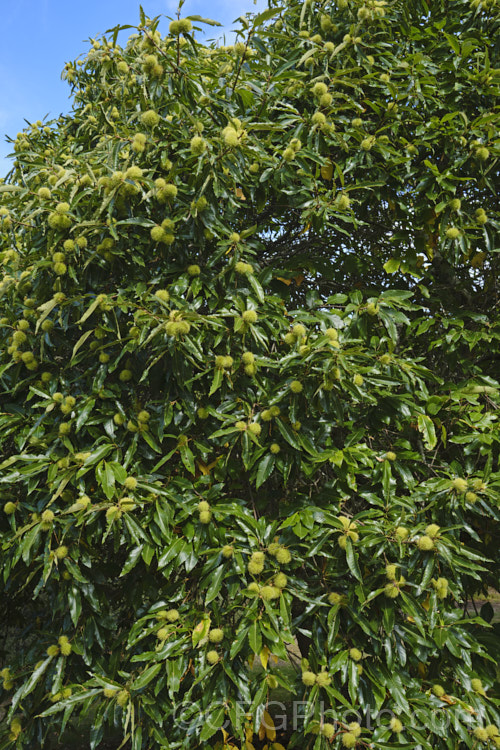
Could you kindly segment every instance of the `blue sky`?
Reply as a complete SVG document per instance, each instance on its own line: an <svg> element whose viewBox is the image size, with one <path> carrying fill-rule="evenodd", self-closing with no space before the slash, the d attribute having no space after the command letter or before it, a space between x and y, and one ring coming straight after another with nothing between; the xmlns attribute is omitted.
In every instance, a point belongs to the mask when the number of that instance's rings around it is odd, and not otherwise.
<svg viewBox="0 0 500 750"><path fill-rule="evenodd" d="M70 108L69 85L60 79L60 75L66 61L73 60L88 49L87 40L119 24L139 24L139 0L77 0L73 2L66 0L11 0L2 5L0 37L0 177L5 175L10 167L10 160L6 158L12 147L5 141L5 134L13 137L25 127L25 119L31 122L44 119L45 115L56 117ZM197 14L222 22L224 29L206 26L208 39L225 32L229 33L234 20L244 13L264 10L267 6L266 0L196 0L185 0L180 16ZM174 17L178 3L174 0L145 0L141 3L146 14L151 17L162 14ZM169 23L165 18L159 28L165 33Z"/></svg>

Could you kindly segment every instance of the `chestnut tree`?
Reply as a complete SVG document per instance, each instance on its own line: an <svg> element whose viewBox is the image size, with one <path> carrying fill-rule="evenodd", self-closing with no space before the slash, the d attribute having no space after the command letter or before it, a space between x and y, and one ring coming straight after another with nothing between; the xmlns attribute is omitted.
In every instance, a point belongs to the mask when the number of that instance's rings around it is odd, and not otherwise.
<svg viewBox="0 0 500 750"><path fill-rule="evenodd" d="M491 603L476 603L498 585L499 488L498 365L500 354L498 231L498 3L493 0L305 0L270 0L267 11L241 18L234 45L200 43L198 30L214 21L179 14L162 37L158 18L111 30L64 70L74 101L69 115L30 125L13 140L13 169L0 185L0 436L1 672L0 748L46 747L69 726L90 724L88 746L96 749L110 732L129 748L275 748L500 748L499 690L495 683L499 633ZM288 708L303 700L303 718L280 735L270 704L278 695Z"/></svg>

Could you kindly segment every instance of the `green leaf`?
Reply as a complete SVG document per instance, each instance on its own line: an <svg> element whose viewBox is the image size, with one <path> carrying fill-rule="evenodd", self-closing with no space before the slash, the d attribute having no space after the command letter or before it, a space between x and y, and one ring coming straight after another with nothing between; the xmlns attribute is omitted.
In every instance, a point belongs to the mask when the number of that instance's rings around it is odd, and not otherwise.
<svg viewBox="0 0 500 750"><path fill-rule="evenodd" d="M71 575L72 578L81 583L86 584L88 583L88 579L83 575L78 565L74 562L67 556L64 560L64 565L65 567Z"/></svg>
<svg viewBox="0 0 500 750"><path fill-rule="evenodd" d="M141 433L141 436L146 443L157 453L161 453L162 449L151 433L147 429Z"/></svg>
<svg viewBox="0 0 500 750"><path fill-rule="evenodd" d="M78 414L75 425L75 430L78 432L82 426L86 423L88 418L96 403L95 399L89 399L85 404L84 408Z"/></svg>
<svg viewBox="0 0 500 750"><path fill-rule="evenodd" d="M247 638L248 632L248 628L241 628L238 632L235 638L232 643L230 653L230 657L232 660L241 649L243 645Z"/></svg>
<svg viewBox="0 0 500 750"><path fill-rule="evenodd" d="M92 466L98 463L103 458L109 454L113 449L113 445L109 443L105 443L100 445L97 449L93 451L89 457L85 459L83 466L88 467Z"/></svg>
<svg viewBox="0 0 500 750"><path fill-rule="evenodd" d="M221 384L223 380L224 374L221 369L217 368L214 373L212 384L209 392L209 396L213 395L217 391Z"/></svg>
<svg viewBox="0 0 500 750"><path fill-rule="evenodd" d="M97 466L95 471L96 477L104 492L109 500L113 498L115 494L115 476L112 468L107 462L101 461Z"/></svg>
<svg viewBox="0 0 500 750"><path fill-rule="evenodd" d="M225 718L225 710L224 706L219 706L213 710L210 714L206 715L200 735L200 740L204 741L208 739L223 725Z"/></svg>
<svg viewBox="0 0 500 750"><path fill-rule="evenodd" d="M223 26L220 22L197 15L190 15L185 18L187 18L192 21L203 23L213 26Z"/></svg>
<svg viewBox="0 0 500 750"><path fill-rule="evenodd" d="M68 598L70 614L73 623L76 628L81 614L82 606L80 593L74 585L68 590Z"/></svg>
<svg viewBox="0 0 500 750"><path fill-rule="evenodd" d="M122 465L115 461L107 462L107 465L114 475L115 479L119 484L123 484L127 476L127 471Z"/></svg>
<svg viewBox="0 0 500 750"><path fill-rule="evenodd" d="M248 638L249 644L254 654L260 654L262 647L262 639L260 630L258 622L254 621L251 624L248 630Z"/></svg>
<svg viewBox="0 0 500 750"><path fill-rule="evenodd" d="M38 307L38 309L41 313L37 320L35 331L38 333L43 322L58 304L56 299L52 298L47 302Z"/></svg>
<svg viewBox="0 0 500 750"><path fill-rule="evenodd" d="M351 539L348 537L346 541L346 548L345 550L347 563L352 574L357 580L362 581L362 577L359 566L358 561L358 555L355 549Z"/></svg>
<svg viewBox="0 0 500 750"><path fill-rule="evenodd" d="M169 562L177 557L185 545L185 539L179 538L175 540L175 542L171 543L159 558L158 561L158 569L160 570L165 567Z"/></svg>
<svg viewBox="0 0 500 750"><path fill-rule="evenodd" d="M179 451L180 449L180 454L182 462L186 468L191 474L195 475L195 463L193 453L187 445L181 445Z"/></svg>
<svg viewBox="0 0 500 750"><path fill-rule="evenodd" d="M102 302L102 300L98 295L91 303L85 312L77 322L79 324L85 322L92 314Z"/></svg>
<svg viewBox="0 0 500 750"><path fill-rule="evenodd" d="M315 54L315 50L316 49L312 48L306 51L302 56L298 62L298 66L303 66L305 62Z"/></svg>
<svg viewBox="0 0 500 750"><path fill-rule="evenodd" d="M210 629L211 619L209 615L205 615L202 619L196 626L193 630L192 639L193 647L197 647L201 641L206 639L208 635Z"/></svg>
<svg viewBox="0 0 500 750"><path fill-rule="evenodd" d="M389 500L391 492L392 473L391 468L390 462L386 459L382 465L382 485L384 492L384 496L386 500Z"/></svg>
<svg viewBox="0 0 500 750"><path fill-rule="evenodd" d="M296 436L287 423L283 419L279 418L276 420L276 424L281 434L288 444L297 450L301 450L301 446Z"/></svg>
<svg viewBox="0 0 500 750"><path fill-rule="evenodd" d="M223 578L225 570L225 567L222 565L215 570L215 573L211 574L211 581L206 593L205 598L205 605L207 605L215 599L219 592L221 587L221 582Z"/></svg>
<svg viewBox="0 0 500 750"><path fill-rule="evenodd" d="M329 457L329 461L338 467L341 467L344 461L344 454L342 450L337 450L333 452L333 454Z"/></svg>
<svg viewBox="0 0 500 750"><path fill-rule="evenodd" d="M395 613L394 608L390 603L385 603L382 608L382 620L384 629L387 634L391 635L393 631L395 619Z"/></svg>
<svg viewBox="0 0 500 750"><path fill-rule="evenodd" d="M256 478L255 485L257 489L268 479L272 472L274 468L275 464L275 456L269 453L264 456L259 463L258 466Z"/></svg>
<svg viewBox="0 0 500 750"><path fill-rule="evenodd" d="M140 691L150 683L158 674L164 665L160 662L149 667L132 683L132 689L135 691Z"/></svg>
<svg viewBox="0 0 500 750"><path fill-rule="evenodd" d="M437 439L433 422L431 418L423 414L418 414L418 428L422 435L423 435L425 447L429 450L435 447L437 442Z"/></svg>
<svg viewBox="0 0 500 750"><path fill-rule="evenodd" d="M385 263L384 263L383 267L387 274L392 274L398 271L400 266L400 261L396 259L392 258Z"/></svg>
<svg viewBox="0 0 500 750"><path fill-rule="evenodd" d="M424 568L424 572L420 583L420 587L423 591L427 587L431 579L434 570L435 560L433 556L430 556L428 560L425 563Z"/></svg>
<svg viewBox="0 0 500 750"><path fill-rule="evenodd" d="M22 558L25 563L29 563L31 549L37 541L40 534L40 526L41 525L37 524L27 532L24 536L22 540L20 548L22 553Z"/></svg>
<svg viewBox="0 0 500 750"><path fill-rule="evenodd" d="M437 396L432 396L427 402L426 408L429 414L434 415L438 413L447 400L446 398Z"/></svg>
<svg viewBox="0 0 500 750"><path fill-rule="evenodd" d="M89 337L94 334L94 329L90 329L82 334L75 344L72 351L71 360L73 360L75 356L78 351L85 343ZM37 322L37 326L41 322L40 319Z"/></svg>
<svg viewBox="0 0 500 750"><path fill-rule="evenodd" d="M137 217L132 217L134 218L130 218L116 222L116 226L124 225L128 226L132 225L141 227L150 228L156 223L149 219Z"/></svg>
<svg viewBox="0 0 500 750"><path fill-rule="evenodd" d="M253 29L257 29L260 26L266 21L272 18L281 13L281 8L269 8L256 16L253 21Z"/></svg>
<svg viewBox="0 0 500 750"><path fill-rule="evenodd" d="M145 541L146 543L150 543L150 539L149 539L145 529L141 526L131 513L125 512L123 516L123 520L128 529L130 534L135 543L139 544L141 540Z"/></svg>
<svg viewBox="0 0 500 750"><path fill-rule="evenodd" d="M254 275L250 274L247 278L259 302L262 303L264 302L264 292L262 287L260 283Z"/></svg>
<svg viewBox="0 0 500 750"><path fill-rule="evenodd" d="M73 694L71 697L62 701L58 701L57 703L38 715L40 717L44 717L52 715L61 711L62 710L80 703L88 702L90 704L95 696L102 695L102 688L100 687L95 689L90 689Z"/></svg>
<svg viewBox="0 0 500 750"><path fill-rule="evenodd" d="M11 718L20 702L28 696L32 692L54 658L52 655L43 660L40 664L32 673L30 677L23 683L13 695L8 716Z"/></svg>
<svg viewBox="0 0 500 750"><path fill-rule="evenodd" d="M448 639L448 631L444 628L437 628L433 631L432 636L438 648L442 649Z"/></svg>
<svg viewBox="0 0 500 750"><path fill-rule="evenodd" d="M130 552L120 574L120 577L124 576L134 568L138 562L141 557L142 550L144 545L142 544L130 551Z"/></svg>

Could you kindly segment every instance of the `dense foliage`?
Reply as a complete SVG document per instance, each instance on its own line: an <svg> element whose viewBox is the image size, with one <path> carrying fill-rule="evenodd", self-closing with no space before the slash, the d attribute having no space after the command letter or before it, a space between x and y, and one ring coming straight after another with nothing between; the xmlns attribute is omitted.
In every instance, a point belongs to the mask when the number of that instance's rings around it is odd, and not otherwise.
<svg viewBox="0 0 500 750"><path fill-rule="evenodd" d="M0 403L1 677L0 748L49 747L49 736L88 715L91 749L118 728L133 749L156 748L405 748L500 748L495 656L499 641L490 603L475 612L470 601L498 584L497 548L500 489L498 407L499 314L498 211L498 4L491 0L285 2L271 1L267 12L242 19L237 41L230 47L202 45L193 33L201 18L174 19L165 38L145 15L124 47L118 45L119 27L93 43L86 57L64 68L75 101L71 115L29 127L14 140L14 168L0 187ZM278 696L287 705L300 700L306 717L277 737L271 702Z"/></svg>

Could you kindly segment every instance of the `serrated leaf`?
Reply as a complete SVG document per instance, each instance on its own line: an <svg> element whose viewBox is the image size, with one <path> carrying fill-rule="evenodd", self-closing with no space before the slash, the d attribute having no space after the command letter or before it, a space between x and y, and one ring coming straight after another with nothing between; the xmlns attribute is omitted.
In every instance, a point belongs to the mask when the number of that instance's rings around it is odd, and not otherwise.
<svg viewBox="0 0 500 750"><path fill-rule="evenodd" d="M247 628L242 628L244 629L239 630L235 638L232 643L230 653L230 657L232 660L241 649L247 637L248 632Z"/></svg>
<svg viewBox="0 0 500 750"><path fill-rule="evenodd" d="M182 462L187 470L194 475L195 473L195 462L193 454L189 447L186 445L182 445L179 450L180 450L180 454Z"/></svg>
<svg viewBox="0 0 500 750"><path fill-rule="evenodd" d="M254 621L250 626L248 632L248 638L249 644L254 654L260 654L262 647L262 638L258 622Z"/></svg>
<svg viewBox="0 0 500 750"><path fill-rule="evenodd" d="M120 573L120 577L124 576L134 568L138 562L141 557L142 550L144 545L142 544L133 549L129 554L127 559Z"/></svg>
<svg viewBox="0 0 500 750"><path fill-rule="evenodd" d="M260 283L254 275L250 274L247 278L259 302L262 303L264 302L264 292L262 287Z"/></svg>
<svg viewBox="0 0 500 750"><path fill-rule="evenodd" d="M207 605L215 599L219 592L221 587L221 584L225 570L225 567L221 564L211 576L211 581L206 593L205 600L205 605Z"/></svg>
<svg viewBox="0 0 500 750"><path fill-rule="evenodd" d="M208 739L223 725L225 717L225 710L224 706L219 706L209 714L205 714L205 719L202 730L200 734L200 740L204 741Z"/></svg>
<svg viewBox="0 0 500 750"><path fill-rule="evenodd" d="M348 537L346 541L346 550L345 548L347 564L353 575L357 580L362 581L362 577L357 558L358 557L351 539Z"/></svg>
<svg viewBox="0 0 500 750"><path fill-rule="evenodd" d="M213 26L221 26L223 25L219 22L211 19L205 18L199 15L191 15L187 16L187 18L192 21L203 23Z"/></svg>
<svg viewBox="0 0 500 750"><path fill-rule="evenodd" d="M82 607L81 598L79 590L73 585L68 592L68 598L70 615L73 623L76 628L81 613Z"/></svg>
<svg viewBox="0 0 500 750"><path fill-rule="evenodd" d="M73 359L77 352L90 336L94 333L94 329L90 329L80 336L80 337L74 346L72 352L71 359ZM39 319L38 323L41 321Z"/></svg>
<svg viewBox="0 0 500 750"><path fill-rule="evenodd" d="M132 683L132 688L135 692L141 690L149 684L160 671L164 665L160 662L149 667Z"/></svg>
<svg viewBox="0 0 500 750"><path fill-rule="evenodd" d="M161 453L162 451L161 447L155 439L151 432L147 430L141 433L142 439L157 453Z"/></svg>
<svg viewBox="0 0 500 750"><path fill-rule="evenodd" d="M155 226L155 222L150 219L147 219L138 217L128 218L129 219L121 220L116 222L116 226L125 225L132 225L144 227L149 228Z"/></svg>
<svg viewBox="0 0 500 750"><path fill-rule="evenodd" d="M89 399L86 403L84 407L81 412L79 412L76 420L75 427L75 431L78 432L81 427L85 424L90 414L96 403L95 399Z"/></svg>
<svg viewBox="0 0 500 750"><path fill-rule="evenodd" d="M44 717L52 715L64 709L85 701L91 702L94 696L99 694L102 695L102 687L81 691L62 701L58 701L57 703L38 715L38 717Z"/></svg>
<svg viewBox="0 0 500 750"><path fill-rule="evenodd" d="M257 489L268 479L272 472L274 468L275 462L275 456L269 453L262 458L258 465L257 474L256 478L255 485Z"/></svg>
<svg viewBox="0 0 500 750"><path fill-rule="evenodd" d="M266 10L262 12L256 16L253 22L253 28L256 29L266 21L272 18L282 12L281 7L275 9L271 8Z"/></svg>
<svg viewBox="0 0 500 750"><path fill-rule="evenodd" d="M281 434L288 444L297 450L301 450L301 446L299 441L296 435L289 426L283 419L280 418L276 420L276 424Z"/></svg>
<svg viewBox="0 0 500 750"><path fill-rule="evenodd" d="M213 378L211 386L209 393L209 397L210 396L217 391L221 384L223 380L224 375L222 369L216 369Z"/></svg>
<svg viewBox="0 0 500 750"><path fill-rule="evenodd" d="M106 463L114 474L115 480L121 484L123 484L127 476L127 471L122 465L115 461L111 461Z"/></svg>
<svg viewBox="0 0 500 750"><path fill-rule="evenodd" d="M77 324L81 324L87 320L102 302L101 297L97 296L90 305L85 312L77 322Z"/></svg>
<svg viewBox="0 0 500 750"><path fill-rule="evenodd" d="M35 669L29 678L19 688L13 696L12 699L9 711L9 719L11 718L19 703L31 693L51 662L52 662L54 658L53 656L49 656Z"/></svg>
<svg viewBox="0 0 500 750"><path fill-rule="evenodd" d="M104 491L109 501L114 497L115 491L115 476L113 470L105 461L101 461L96 468L96 478Z"/></svg>
<svg viewBox="0 0 500 750"><path fill-rule="evenodd" d="M43 313L38 317L35 330L37 334L43 322L48 316L53 309L59 304L53 297L52 299L37 308Z"/></svg>
<svg viewBox="0 0 500 750"><path fill-rule="evenodd" d="M429 416L423 414L419 414L417 422L418 422L418 428L422 435L424 440L425 447L429 450L435 447L437 443L437 438L436 436L434 424L432 420Z"/></svg>

